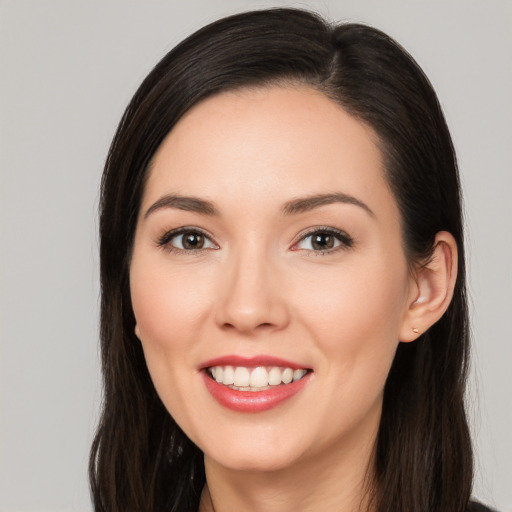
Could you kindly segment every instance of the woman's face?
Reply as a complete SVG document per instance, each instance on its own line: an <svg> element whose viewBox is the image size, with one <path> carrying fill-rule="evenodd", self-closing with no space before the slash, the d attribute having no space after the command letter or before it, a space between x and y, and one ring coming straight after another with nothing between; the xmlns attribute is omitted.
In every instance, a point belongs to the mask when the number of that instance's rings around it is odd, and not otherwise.
<svg viewBox="0 0 512 512"><path fill-rule="evenodd" d="M401 333L408 329L406 313L417 292L403 251L398 207L385 179L381 157L372 131L321 94L308 88L277 87L222 93L195 106L171 131L154 157L139 214L130 273L131 293L138 334L156 390L173 418L209 459L231 469L266 470L285 468L322 455L360 452L373 444L380 419L383 388Z"/></svg>

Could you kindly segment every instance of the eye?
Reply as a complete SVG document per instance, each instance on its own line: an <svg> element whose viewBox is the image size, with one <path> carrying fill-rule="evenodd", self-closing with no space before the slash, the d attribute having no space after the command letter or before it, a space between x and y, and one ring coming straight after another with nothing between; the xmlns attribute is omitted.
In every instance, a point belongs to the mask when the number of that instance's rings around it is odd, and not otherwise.
<svg viewBox="0 0 512 512"><path fill-rule="evenodd" d="M304 235L298 243L293 246L292 250L308 250L323 253L336 251L337 249L350 248L353 244L352 238L344 232L332 228L326 229L321 228Z"/></svg>
<svg viewBox="0 0 512 512"><path fill-rule="evenodd" d="M213 249L218 249L218 246L211 241L211 240L206 234L199 230L191 228L181 228L166 233L159 239L158 246L167 248L171 250L191 252L200 250Z"/></svg>

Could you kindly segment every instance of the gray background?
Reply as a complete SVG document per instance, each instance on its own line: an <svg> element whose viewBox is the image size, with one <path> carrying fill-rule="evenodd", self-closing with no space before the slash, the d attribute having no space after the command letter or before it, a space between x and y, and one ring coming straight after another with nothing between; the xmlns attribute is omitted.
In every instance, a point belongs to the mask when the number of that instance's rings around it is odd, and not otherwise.
<svg viewBox="0 0 512 512"><path fill-rule="evenodd" d="M332 19L368 22L394 36L415 56L433 82L445 110L459 156L467 209L471 295L475 353L471 384L471 417L476 440L478 470L474 495L505 512L512 512L512 333L509 322L512 315L512 208L510 198L512 190L512 1L345 1L273 2L242 0L172 2L168 1L15 1L0 2L0 512L91 511L86 476L88 451L100 401L100 383L97 344L98 287L97 224L96 211L100 176L108 145L127 102L146 73L178 41L207 22L232 12L275 5L309 6Z"/></svg>

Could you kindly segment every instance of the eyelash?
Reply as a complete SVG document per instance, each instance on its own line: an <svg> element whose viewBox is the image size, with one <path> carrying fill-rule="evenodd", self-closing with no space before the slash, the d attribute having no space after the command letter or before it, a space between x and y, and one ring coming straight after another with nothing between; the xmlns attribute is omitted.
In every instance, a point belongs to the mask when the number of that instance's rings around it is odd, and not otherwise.
<svg viewBox="0 0 512 512"><path fill-rule="evenodd" d="M330 227L317 227L300 235L299 241L294 244L291 250L303 250L314 256L322 256L344 250L350 249L354 244L353 238L343 231ZM336 240L340 242L338 246L325 250L298 249L293 249L295 247L309 238L319 234L331 236Z"/></svg>
<svg viewBox="0 0 512 512"><path fill-rule="evenodd" d="M340 230L335 229L331 227L317 227L301 235L299 240L291 246L293 251L302 250L315 255L324 255L351 248L354 243L353 239L346 233ZM200 229L193 227L183 227L178 229L165 232L157 241L157 246L166 250L171 253L183 253L194 254L206 250L217 249L219 248L212 240L210 235ZM186 234L193 234L200 235L216 247L188 249L182 249L174 246L170 243L174 238ZM317 250L294 248L308 238L319 234L331 236L341 244L326 250Z"/></svg>
<svg viewBox="0 0 512 512"><path fill-rule="evenodd" d="M171 253L180 253L195 254L205 250L213 249L210 247L206 248L184 249L176 247L171 244L172 239L185 234L190 234L201 235L206 240L207 240L216 247L213 248L217 249L219 247L211 240L211 236L199 229L194 227L184 227L166 232L157 240L157 246L166 250Z"/></svg>

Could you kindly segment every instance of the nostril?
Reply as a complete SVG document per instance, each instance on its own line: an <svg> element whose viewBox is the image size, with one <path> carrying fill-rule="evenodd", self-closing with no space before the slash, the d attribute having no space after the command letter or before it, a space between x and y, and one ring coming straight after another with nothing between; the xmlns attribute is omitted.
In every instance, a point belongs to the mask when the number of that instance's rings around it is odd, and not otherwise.
<svg viewBox="0 0 512 512"><path fill-rule="evenodd" d="M233 329L245 331L249 331L257 330L263 328L272 328L273 324L269 322L259 323L261 324L256 324L255 326L251 325L241 325L241 323L234 324L234 323L229 322L225 322L222 327L225 329L229 330Z"/></svg>

